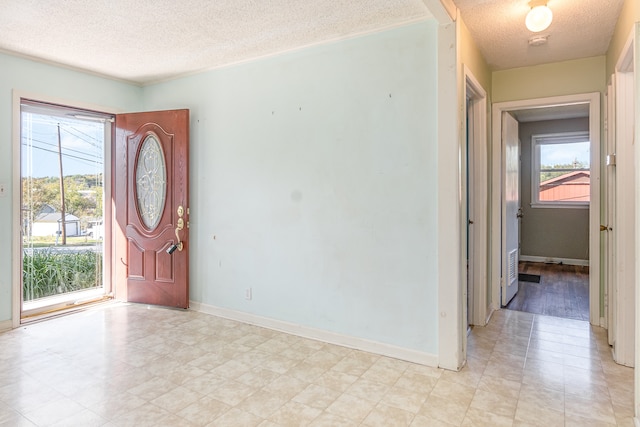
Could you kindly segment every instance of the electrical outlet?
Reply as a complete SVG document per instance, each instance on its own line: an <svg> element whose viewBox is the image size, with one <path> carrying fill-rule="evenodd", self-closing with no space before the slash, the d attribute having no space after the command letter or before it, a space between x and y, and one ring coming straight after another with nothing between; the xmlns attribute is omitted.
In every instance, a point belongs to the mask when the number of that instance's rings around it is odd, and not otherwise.
<svg viewBox="0 0 640 427"><path fill-rule="evenodd" d="M6 185L2 183L0 183L0 197L5 197L6 195Z"/></svg>
<svg viewBox="0 0 640 427"><path fill-rule="evenodd" d="M245 290L245 299L247 300L251 300L252 298L252 288L248 288L246 289Z"/></svg>

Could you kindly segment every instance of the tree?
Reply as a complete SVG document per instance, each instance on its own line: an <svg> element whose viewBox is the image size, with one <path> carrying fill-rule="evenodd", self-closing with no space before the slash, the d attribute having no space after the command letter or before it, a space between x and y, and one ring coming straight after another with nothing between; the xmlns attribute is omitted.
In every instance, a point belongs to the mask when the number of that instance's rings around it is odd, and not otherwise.
<svg viewBox="0 0 640 427"><path fill-rule="evenodd" d="M98 175L73 175L65 177L65 198L66 212L78 216L85 225L88 220L102 217L103 212L102 187L102 174ZM33 220L41 213L47 204L60 213L61 206L59 178L53 177L34 178L25 176L22 180L22 201L26 222L30 222L29 217Z"/></svg>
<svg viewBox="0 0 640 427"><path fill-rule="evenodd" d="M550 166L546 165L542 165L540 171L540 183L563 175L576 170L589 170L589 166L586 162L581 162L576 159L570 164L558 164Z"/></svg>

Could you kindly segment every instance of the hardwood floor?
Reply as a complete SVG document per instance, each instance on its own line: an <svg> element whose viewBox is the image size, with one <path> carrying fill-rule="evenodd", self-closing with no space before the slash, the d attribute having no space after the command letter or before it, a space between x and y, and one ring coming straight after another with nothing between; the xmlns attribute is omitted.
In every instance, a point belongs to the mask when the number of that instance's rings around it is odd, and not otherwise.
<svg viewBox="0 0 640 427"><path fill-rule="evenodd" d="M540 275L540 284L526 281L519 281L519 291L506 307L507 309L570 319L589 321L589 267L581 266L527 262L520 262L519 267L519 273Z"/></svg>

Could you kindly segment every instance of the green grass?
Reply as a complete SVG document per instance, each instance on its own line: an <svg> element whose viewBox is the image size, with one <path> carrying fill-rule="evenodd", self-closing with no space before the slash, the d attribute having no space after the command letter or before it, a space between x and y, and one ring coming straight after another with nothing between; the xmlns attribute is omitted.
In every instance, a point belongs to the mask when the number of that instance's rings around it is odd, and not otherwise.
<svg viewBox="0 0 640 427"><path fill-rule="evenodd" d="M49 236L41 236L37 237L33 236L30 241L24 241L24 246L36 248L48 247L56 245L55 237ZM67 245L80 246L93 246L96 244L101 244L102 240L93 239L89 236L75 236L71 237L67 237ZM61 239L58 240L58 246L61 242Z"/></svg>
<svg viewBox="0 0 640 427"><path fill-rule="evenodd" d="M75 253L68 253L43 250L23 254L23 295L24 301L28 301L54 295L102 286L102 254L91 251L83 251Z"/></svg>

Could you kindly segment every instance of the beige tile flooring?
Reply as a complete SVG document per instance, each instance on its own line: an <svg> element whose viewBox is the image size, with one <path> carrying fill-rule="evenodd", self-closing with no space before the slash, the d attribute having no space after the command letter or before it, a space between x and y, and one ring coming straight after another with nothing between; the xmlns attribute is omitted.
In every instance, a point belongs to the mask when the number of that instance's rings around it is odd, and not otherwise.
<svg viewBox="0 0 640 427"><path fill-rule="evenodd" d="M488 327L475 327L469 337L468 365L460 372L445 371L306 339L200 313L122 304L115 304L35 324L31 324L0 335L0 425L5 426L302 426L604 426L615 425L632 426L633 370L614 364L606 340L606 332L585 322L504 310L495 313Z"/></svg>

